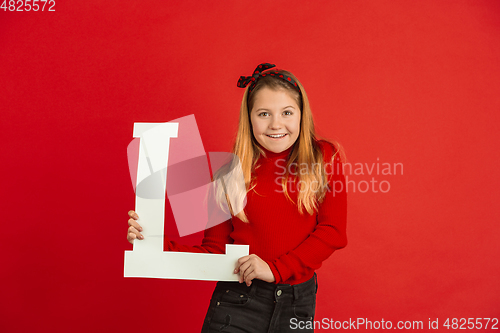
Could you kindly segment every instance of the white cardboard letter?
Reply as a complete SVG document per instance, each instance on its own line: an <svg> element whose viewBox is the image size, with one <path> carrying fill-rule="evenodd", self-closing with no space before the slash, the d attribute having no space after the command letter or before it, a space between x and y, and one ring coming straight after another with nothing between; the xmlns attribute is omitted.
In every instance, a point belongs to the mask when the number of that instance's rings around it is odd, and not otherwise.
<svg viewBox="0 0 500 333"><path fill-rule="evenodd" d="M249 254L249 246L226 244L226 254L192 253L163 251L165 196L170 138L176 138L178 133L178 123L135 123L133 136L140 139L139 154L136 185L143 184L136 191L136 211L140 218L139 222L143 228L144 240L134 242L133 251L125 251L124 277L138 277L222 281L238 281L238 275L233 273L237 260L241 257ZM145 192L154 192L154 195L144 195ZM143 191L142 195L138 195L137 191Z"/></svg>

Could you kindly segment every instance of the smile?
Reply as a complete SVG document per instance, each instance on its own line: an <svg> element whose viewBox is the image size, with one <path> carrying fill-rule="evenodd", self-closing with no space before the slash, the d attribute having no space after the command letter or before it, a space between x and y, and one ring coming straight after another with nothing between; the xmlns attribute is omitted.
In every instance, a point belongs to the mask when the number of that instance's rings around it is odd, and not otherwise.
<svg viewBox="0 0 500 333"><path fill-rule="evenodd" d="M277 135L265 135L267 136L274 139L279 139L283 138L288 134L279 134Z"/></svg>

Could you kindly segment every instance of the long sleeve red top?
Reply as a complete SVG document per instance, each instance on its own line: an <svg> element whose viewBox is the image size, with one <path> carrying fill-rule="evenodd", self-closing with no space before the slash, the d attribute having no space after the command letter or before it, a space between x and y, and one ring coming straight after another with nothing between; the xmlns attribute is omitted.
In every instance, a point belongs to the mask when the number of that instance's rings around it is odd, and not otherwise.
<svg viewBox="0 0 500 333"><path fill-rule="evenodd" d="M275 153L265 149L267 156L259 159L256 171L256 187L247 194L247 203L244 209L249 222L245 222L234 216L230 219L206 230L201 246L186 246L173 241L168 241L166 246L169 251L225 253L225 244L249 244L250 254L256 254L268 264L275 278L275 283L298 284L307 281L321 265L334 251L347 245L346 229L347 209L346 186L341 164L336 157L333 164L328 164L326 169L328 176L329 189L317 213L310 215L305 210L302 216L298 211L297 206L288 200L283 193L280 177L284 177L287 156L292 147L282 152ZM321 139L318 143L322 149L325 163L330 163L335 150L333 145ZM295 175L290 175L288 194L296 204L298 195Z"/></svg>

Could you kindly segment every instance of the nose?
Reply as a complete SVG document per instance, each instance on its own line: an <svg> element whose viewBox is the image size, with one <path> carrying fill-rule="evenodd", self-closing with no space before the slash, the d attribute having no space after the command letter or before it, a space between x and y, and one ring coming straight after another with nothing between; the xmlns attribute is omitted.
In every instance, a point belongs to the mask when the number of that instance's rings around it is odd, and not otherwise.
<svg viewBox="0 0 500 333"><path fill-rule="evenodd" d="M272 116L269 128L273 130L277 130L281 129L282 125L281 123L281 119L279 115L273 115L273 118Z"/></svg>

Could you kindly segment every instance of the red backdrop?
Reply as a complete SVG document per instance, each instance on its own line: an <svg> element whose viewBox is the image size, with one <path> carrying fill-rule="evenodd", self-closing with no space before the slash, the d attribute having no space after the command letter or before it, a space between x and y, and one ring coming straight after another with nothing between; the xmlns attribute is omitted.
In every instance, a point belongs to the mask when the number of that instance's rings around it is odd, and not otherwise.
<svg viewBox="0 0 500 333"><path fill-rule="evenodd" d="M133 247L126 241L127 211L134 208L134 196L128 172L126 148L132 138L133 122L163 122L194 113L207 151L228 151L237 126L242 89L235 87L239 75L248 75L259 62L272 62L295 73L307 89L319 135L341 141L351 164L364 163L363 175L350 174L348 225L349 246L333 254L319 271L319 289L316 319L389 321L420 321L439 320L440 330L446 318L500 318L499 211L497 207L499 178L497 145L500 115L500 2L495 0L445 1L275 1L139 1L56 1L55 12L13 12L0 10L0 95L2 151L2 252L0 332L42 331L55 332L125 331L198 332L215 283L174 280L123 278L124 251ZM382 174L383 163L404 165L393 175ZM384 193L365 188L383 182ZM199 233L185 240L194 243L200 240Z"/></svg>

